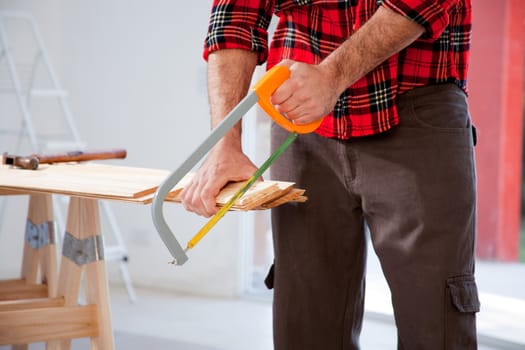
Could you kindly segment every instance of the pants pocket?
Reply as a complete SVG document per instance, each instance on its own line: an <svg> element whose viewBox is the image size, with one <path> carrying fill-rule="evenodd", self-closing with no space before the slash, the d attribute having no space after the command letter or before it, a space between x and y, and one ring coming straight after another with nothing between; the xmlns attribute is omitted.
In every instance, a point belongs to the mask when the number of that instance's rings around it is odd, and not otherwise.
<svg viewBox="0 0 525 350"><path fill-rule="evenodd" d="M398 108L400 115L400 126L417 128L435 132L454 133L462 134L466 132L470 132L471 120L466 96L462 90L454 84L440 84L436 85L431 85L414 89L402 95L398 98Z"/></svg>
<svg viewBox="0 0 525 350"><path fill-rule="evenodd" d="M480 305L477 287L473 275L464 275L447 279L447 286L445 306L446 307L445 316L445 323L446 345L445 349L450 350L458 350L477 349L476 324L476 318L475 313L480 312Z"/></svg>

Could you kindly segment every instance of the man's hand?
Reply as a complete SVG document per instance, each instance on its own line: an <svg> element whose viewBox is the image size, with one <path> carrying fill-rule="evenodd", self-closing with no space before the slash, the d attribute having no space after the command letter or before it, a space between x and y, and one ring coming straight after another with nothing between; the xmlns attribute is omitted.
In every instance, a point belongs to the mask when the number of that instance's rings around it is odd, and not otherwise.
<svg viewBox="0 0 525 350"><path fill-rule="evenodd" d="M281 113L296 124L301 125L313 122L321 118L330 113L333 109L341 92L337 91L335 81L337 77L332 74L324 66L307 64L290 60L284 60L278 64L287 66L290 70L290 77L276 90L272 96L271 101Z"/></svg>
<svg viewBox="0 0 525 350"><path fill-rule="evenodd" d="M195 175L189 185L184 188L180 195L181 200L186 210L194 212L199 215L209 217L215 214L219 209L216 205L216 197L222 188L230 181L240 181L248 179L254 174L257 169L255 165L242 152L240 148L228 144L222 140L213 148L201 167Z"/></svg>

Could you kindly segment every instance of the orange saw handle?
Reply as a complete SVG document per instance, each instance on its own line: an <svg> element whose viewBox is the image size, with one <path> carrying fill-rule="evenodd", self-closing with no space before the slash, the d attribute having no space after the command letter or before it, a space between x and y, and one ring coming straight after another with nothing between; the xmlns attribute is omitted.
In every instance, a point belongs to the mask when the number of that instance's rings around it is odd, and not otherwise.
<svg viewBox="0 0 525 350"><path fill-rule="evenodd" d="M286 66L278 65L270 69L252 88L259 98L258 103L265 112L280 126L290 132L295 132L301 134L310 133L316 130L322 122L323 118L321 118L311 123L299 125L297 125L283 115L271 104L270 99L271 96L277 88L289 78L290 74L290 70Z"/></svg>

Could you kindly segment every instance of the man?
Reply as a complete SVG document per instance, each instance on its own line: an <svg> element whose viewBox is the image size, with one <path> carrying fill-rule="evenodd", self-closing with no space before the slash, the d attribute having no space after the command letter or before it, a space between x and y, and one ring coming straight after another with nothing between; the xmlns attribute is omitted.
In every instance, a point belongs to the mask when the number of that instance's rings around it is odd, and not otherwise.
<svg viewBox="0 0 525 350"><path fill-rule="evenodd" d="M272 96L272 103L294 123L302 124L325 118L315 133L300 136L272 168L272 178L294 182L307 190L309 202L301 204L287 204L272 212L275 257L274 274L267 280L274 288L274 349L358 349L363 310L366 256L365 222L369 226L372 242L391 290L398 335L398 349L476 349L475 313L480 310L474 274L475 176L473 153L473 133L466 100L467 86L466 82L471 24L471 0L214 0L204 54L208 62L208 84L212 121L215 126L246 94L255 66L268 60L268 67L282 63L290 68L291 76ZM212 150L190 186L182 192L184 207L206 217L217 212L214 197L226 182L247 179L257 169L241 151L241 128L239 124ZM280 18L268 52L267 29L273 12ZM287 132L274 125L272 129L272 145L274 149L285 139Z"/></svg>

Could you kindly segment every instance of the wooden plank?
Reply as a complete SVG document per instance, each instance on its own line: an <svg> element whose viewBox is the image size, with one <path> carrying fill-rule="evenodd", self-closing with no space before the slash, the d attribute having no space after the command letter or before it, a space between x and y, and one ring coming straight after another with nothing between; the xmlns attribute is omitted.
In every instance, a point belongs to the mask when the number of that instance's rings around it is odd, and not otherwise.
<svg viewBox="0 0 525 350"><path fill-rule="evenodd" d="M304 193L304 190L295 191L292 196L282 197L292 190L295 184L292 182L266 180L264 181L257 181L238 201L230 210L238 210L267 209L263 204L275 201L277 198L281 198L281 201L272 203L272 207L286 203L288 201L292 201ZM222 206L243 186L244 182L235 182L227 185L221 190L216 200L218 206ZM190 173L183 178L166 197L166 201L180 203L179 193L191 179L194 174Z"/></svg>
<svg viewBox="0 0 525 350"><path fill-rule="evenodd" d="M37 298L43 298L48 296L48 289L46 285L40 284L15 284L11 285L0 285L0 301L11 300L15 300Z"/></svg>
<svg viewBox="0 0 525 350"><path fill-rule="evenodd" d="M42 165L38 170L27 170L14 168L6 165L0 165L0 187L5 190L12 190L41 192L81 196L89 196L103 198L137 198L154 192L160 183L168 176L169 172L165 170L118 166L90 163L64 164Z"/></svg>
<svg viewBox="0 0 525 350"><path fill-rule="evenodd" d="M9 286L25 285L26 283L25 279L8 279L6 280L0 280L0 290L6 288L11 287Z"/></svg>
<svg viewBox="0 0 525 350"><path fill-rule="evenodd" d="M40 308L44 308L64 306L64 298L36 298L34 299L28 299L9 301L0 301L0 312L4 311L27 310Z"/></svg>
<svg viewBox="0 0 525 350"><path fill-rule="evenodd" d="M18 344L44 341L54 339L67 339L89 337L95 337L98 335L97 318L97 309L95 305L89 305L85 306L54 307L26 310L0 311L0 345Z"/></svg>
<svg viewBox="0 0 525 350"><path fill-rule="evenodd" d="M254 209L270 209L289 202L305 202L308 198L302 194L306 191L302 189L293 189L288 192L283 194L282 196L278 197L271 201L269 201Z"/></svg>
<svg viewBox="0 0 525 350"><path fill-rule="evenodd" d="M288 189L280 189L277 183L264 181L254 183L250 189L242 196L232 208L232 210L248 210L269 200L278 195L279 192ZM221 190L216 199L217 206L224 206L228 201L244 184L243 182L235 182L227 185ZM179 192L174 195L170 192L166 198L167 201L172 201L180 204ZM291 189L292 184L288 185Z"/></svg>
<svg viewBox="0 0 525 350"><path fill-rule="evenodd" d="M47 170L47 172L36 176L34 171L11 169L10 181L5 181L6 173L6 166L0 166L0 191L22 191L36 193L58 193L83 198L118 200L146 204L151 203L155 191L158 186L170 173L165 170L140 168L95 164L83 164L74 165L66 164L48 165L39 171ZM291 197L282 197L293 188L294 183L288 182L266 180L255 183L231 210L239 210L266 209L287 203L285 199L289 201L295 201L299 199L295 192ZM166 201L178 203L180 192L191 179L194 174L190 173L183 178L170 192L166 197ZM242 186L242 182L228 184L220 193L217 199L217 206L224 205L237 189ZM12 179L12 171L23 172L25 179ZM42 175L45 181L37 181ZM301 197L300 201L305 201L307 197ZM273 202L279 197L282 200Z"/></svg>
<svg viewBox="0 0 525 350"><path fill-rule="evenodd" d="M136 197L131 197L113 196L105 194L74 193L68 193L65 191L57 191L50 189L36 189L34 188L29 190L27 189L17 189L17 191L25 191L24 195L25 194L52 194L67 195L71 197L83 198L92 199L99 199L121 201L125 202L143 204L147 204L151 203L154 193L150 193L142 196ZM11 190L11 187L2 187L0 182L0 191L6 189Z"/></svg>
<svg viewBox="0 0 525 350"><path fill-rule="evenodd" d="M272 193L279 191L277 184L269 182L259 181L252 185L252 187L236 202L235 206L240 209L248 208L256 202L264 202L268 196L272 196ZM216 200L219 206L226 204L235 194L239 190L244 186L245 182L236 182L234 183L230 183L224 187L218 195Z"/></svg>
<svg viewBox="0 0 525 350"><path fill-rule="evenodd" d="M166 170L116 166L90 163L66 164L45 165L35 171L16 169L3 165L0 166L0 191L19 191L35 193L52 193L69 195L74 197L125 201L146 204L151 203L154 193L158 186L170 173ZM239 210L264 209L263 204L282 196L295 185L291 182L269 181L261 181L254 184L231 210ZM169 193L165 200L172 202L179 202L178 195L194 174L190 173L183 178ZM224 205L231 195L241 186L242 182L228 184L220 193L217 202L219 206Z"/></svg>
<svg viewBox="0 0 525 350"><path fill-rule="evenodd" d="M9 195L24 195L29 193L29 191L20 190L16 190L4 188L0 188L0 196Z"/></svg>
<svg viewBox="0 0 525 350"><path fill-rule="evenodd" d="M240 209L244 209L252 206L254 202L260 202L262 197L268 200L280 197L291 189L296 184L292 182L269 180L265 180L263 181L256 181L238 201L234 208ZM219 206L224 204L245 184L244 180L239 182L232 182L226 185L219 193L216 201ZM182 190L189 182L193 177L195 173L189 173L171 190L167 196L166 200L177 202L180 202L179 195Z"/></svg>

